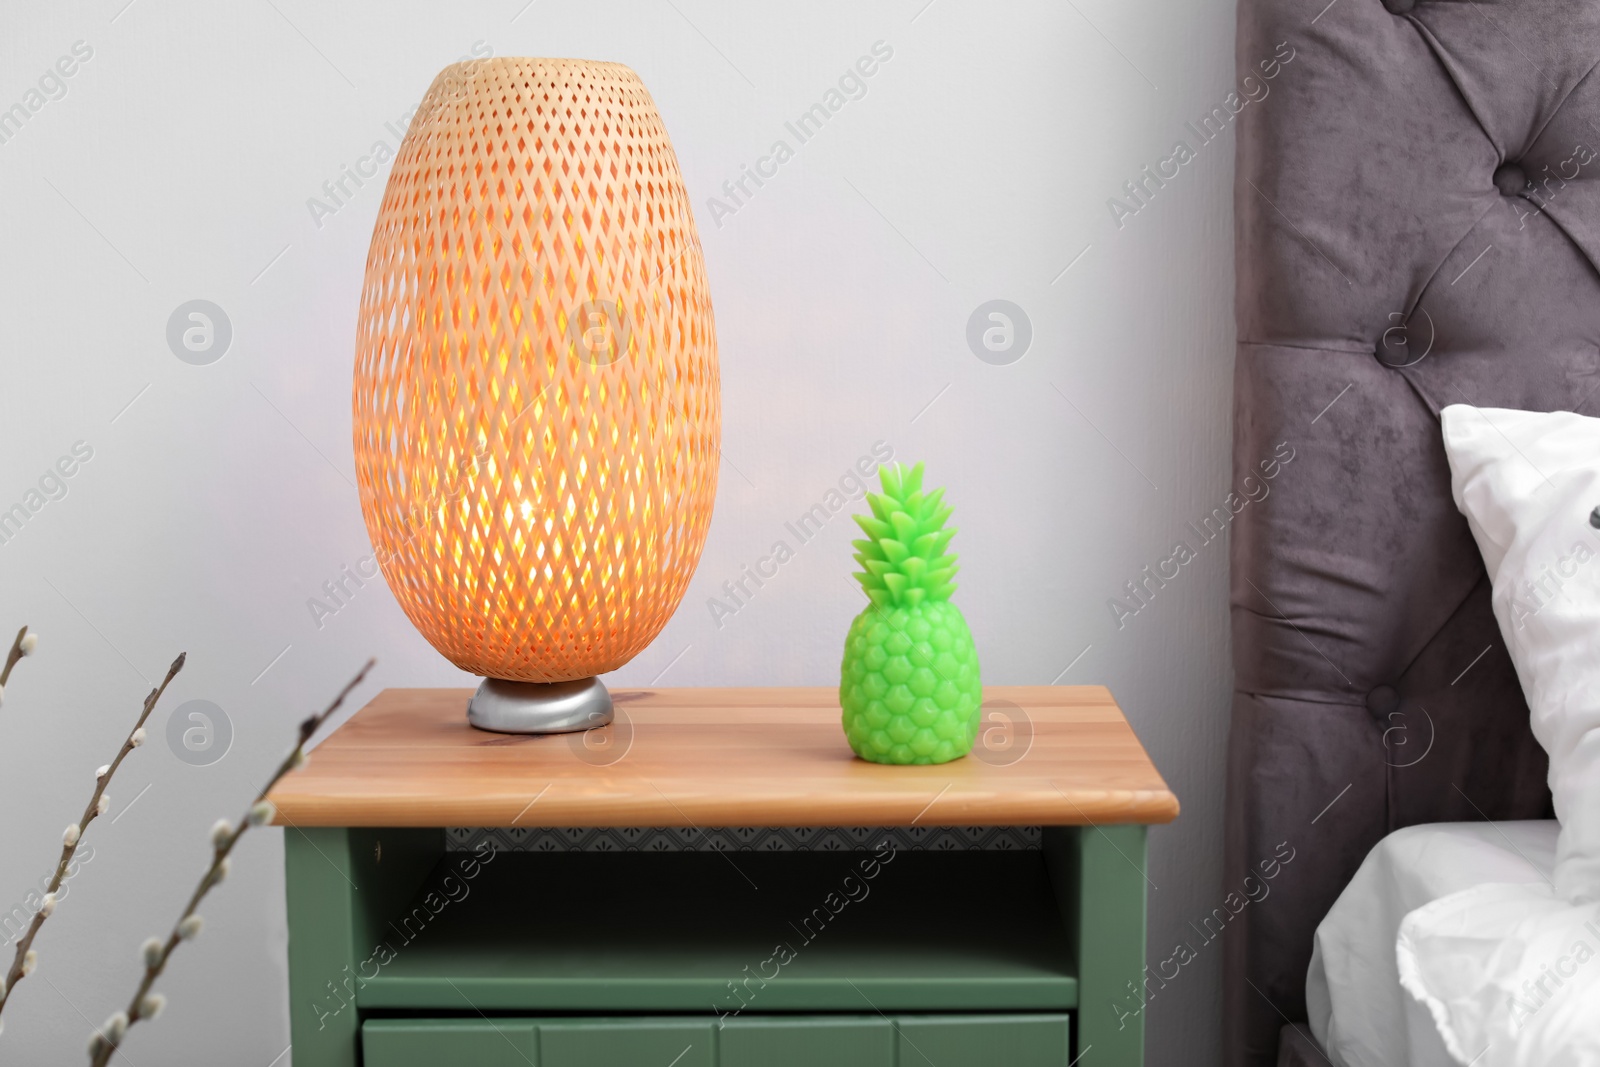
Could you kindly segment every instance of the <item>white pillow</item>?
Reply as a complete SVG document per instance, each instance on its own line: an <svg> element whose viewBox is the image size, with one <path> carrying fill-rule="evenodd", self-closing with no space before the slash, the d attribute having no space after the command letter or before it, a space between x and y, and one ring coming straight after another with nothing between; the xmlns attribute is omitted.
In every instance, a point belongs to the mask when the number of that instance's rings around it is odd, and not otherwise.
<svg viewBox="0 0 1600 1067"><path fill-rule="evenodd" d="M1455 503L1468 519L1493 585L1492 605L1530 709L1532 731L1550 757L1549 782L1560 827L1553 885L1558 896L1573 905L1600 901L1600 531L1590 526L1590 515L1600 503L1600 420L1566 412L1542 413L1452 405L1441 412Z"/></svg>

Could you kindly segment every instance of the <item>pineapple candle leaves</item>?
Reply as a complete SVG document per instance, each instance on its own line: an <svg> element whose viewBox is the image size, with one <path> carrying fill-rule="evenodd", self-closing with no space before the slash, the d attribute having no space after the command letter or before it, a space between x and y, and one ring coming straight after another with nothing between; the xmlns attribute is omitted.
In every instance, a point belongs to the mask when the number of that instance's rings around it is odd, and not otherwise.
<svg viewBox="0 0 1600 1067"><path fill-rule="evenodd" d="M237 827L224 819L217 822L210 831L212 862L189 897L184 909L165 941L152 936L141 945L140 958L146 970L126 1010L115 1012L89 1040L88 1051L92 1067L105 1067L116 1053L131 1026L143 1019L154 1019L166 1005L165 997L152 989L179 943L197 938L205 924L197 908L209 891L222 882L229 872L231 851L250 828L268 823L276 812L266 796L283 776L306 763L305 745L342 704L350 692L362 683L376 661L369 660L326 708L301 722L296 745L261 790Z"/></svg>
<svg viewBox="0 0 1600 1067"><path fill-rule="evenodd" d="M23 935L16 942L14 958L8 971L0 982L0 1011L4 1010L17 983L32 973L37 964L38 956L32 945L42 925L55 911L58 890L66 877L82 838L92 821L109 811L110 801L106 791L116 771L127 756L145 740L145 724L160 698L185 663L186 654L180 654L172 663L163 681L147 695L135 724L111 763L102 766L95 771L95 788L80 820L67 826L63 832L61 854L47 890ZM1 678L7 677L16 659L31 653L38 640L25 626L18 636Z"/></svg>
<svg viewBox="0 0 1600 1067"><path fill-rule="evenodd" d="M853 542L862 571L854 575L871 601L850 626L841 669L840 698L847 741L858 756L877 763L926 764L949 762L968 753L977 734L982 699L978 659L972 635L959 609L950 600L957 559L946 551L956 530L944 527L954 510L943 502L943 489L923 491L923 464L908 468L898 463L881 469L882 492L866 495L873 515L854 517L868 538Z"/></svg>
<svg viewBox="0 0 1600 1067"><path fill-rule="evenodd" d="M923 463L907 469L898 463L881 471L883 493L867 493L867 501L874 515L853 517L870 539L851 542L857 551L854 558L865 570L854 575L872 602L881 608L896 605L915 607L926 601L947 601L956 589L951 580L957 569L955 557L944 552L957 530L942 528L954 510L943 502L944 489L922 491Z"/></svg>

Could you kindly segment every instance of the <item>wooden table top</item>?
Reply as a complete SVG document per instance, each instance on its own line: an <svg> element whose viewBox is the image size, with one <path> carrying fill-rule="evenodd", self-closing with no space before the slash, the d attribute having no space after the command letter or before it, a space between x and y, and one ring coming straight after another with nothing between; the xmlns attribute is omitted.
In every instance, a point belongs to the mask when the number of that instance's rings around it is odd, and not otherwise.
<svg viewBox="0 0 1600 1067"><path fill-rule="evenodd" d="M1068 825L1169 822L1180 808L1106 688L1099 686L986 687L985 703L1005 718L985 716L985 731L972 755L943 765L911 767L877 765L855 758L845 742L835 688L677 688L612 691L618 720L602 730L563 735L501 735L474 730L464 716L471 689L387 689L312 750L308 765L284 777L271 793L279 825L441 827Z"/></svg>

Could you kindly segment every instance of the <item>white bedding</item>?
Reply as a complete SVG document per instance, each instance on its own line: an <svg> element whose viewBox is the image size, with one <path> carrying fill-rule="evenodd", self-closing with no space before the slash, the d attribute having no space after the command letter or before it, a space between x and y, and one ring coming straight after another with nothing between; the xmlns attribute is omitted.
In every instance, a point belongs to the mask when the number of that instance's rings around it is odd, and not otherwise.
<svg viewBox="0 0 1600 1067"><path fill-rule="evenodd" d="M1475 1067L1595 1067L1600 1064L1600 946L1600 903L1571 903L1557 893L1555 884L1488 883L1442 898L1408 915L1402 925L1396 951L1403 988L1428 1008L1455 1063Z"/></svg>
<svg viewBox="0 0 1600 1067"><path fill-rule="evenodd" d="M1489 883L1534 885L1546 890L1554 868L1558 824L1553 821L1424 824L1396 831L1375 846L1317 930L1312 961L1307 977L1307 1004L1312 1032L1336 1067L1449 1067L1454 1064L1426 1008L1401 990L1395 947L1403 919L1412 911L1472 887Z"/></svg>
<svg viewBox="0 0 1600 1067"><path fill-rule="evenodd" d="M1455 503L1466 517L1492 582L1492 607L1530 709L1530 728L1550 758L1549 782L1559 829L1553 872L1545 882L1490 880L1423 905L1404 917L1396 945L1397 969L1403 988L1429 1011L1444 1044L1457 1063L1488 1067L1600 1067L1600 852L1600 563L1600 420L1567 412L1533 412L1452 405L1440 415Z"/></svg>

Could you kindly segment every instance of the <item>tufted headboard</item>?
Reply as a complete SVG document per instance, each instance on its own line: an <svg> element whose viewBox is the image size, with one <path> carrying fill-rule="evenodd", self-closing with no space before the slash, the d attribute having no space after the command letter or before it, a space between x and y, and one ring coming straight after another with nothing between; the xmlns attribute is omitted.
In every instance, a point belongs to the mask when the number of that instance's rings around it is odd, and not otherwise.
<svg viewBox="0 0 1600 1067"><path fill-rule="evenodd" d="M1234 912L1224 935L1226 1065L1278 1064L1323 1062L1308 1041L1304 989L1315 928L1371 847L1389 831L1418 822L1549 817L1545 756L1529 732L1525 702L1490 608L1489 583L1467 525L1452 503L1437 413L1451 403L1600 414L1600 2L1575 0L1239 0L1237 46L1236 185L1237 348L1233 487L1248 499L1232 522L1231 601L1235 688L1229 751L1225 893L1239 893L1273 861L1270 894Z"/></svg>

